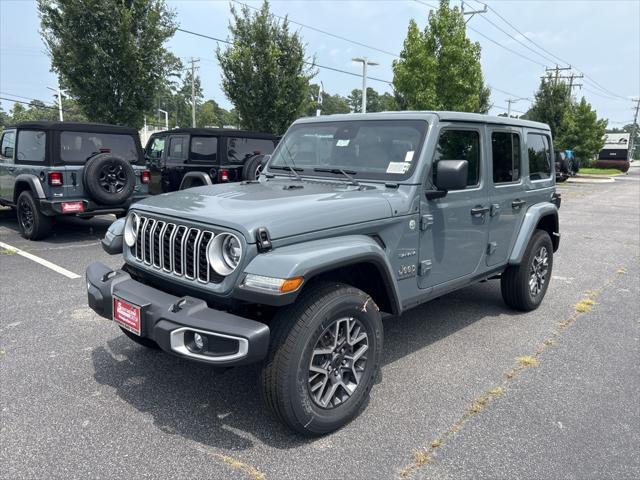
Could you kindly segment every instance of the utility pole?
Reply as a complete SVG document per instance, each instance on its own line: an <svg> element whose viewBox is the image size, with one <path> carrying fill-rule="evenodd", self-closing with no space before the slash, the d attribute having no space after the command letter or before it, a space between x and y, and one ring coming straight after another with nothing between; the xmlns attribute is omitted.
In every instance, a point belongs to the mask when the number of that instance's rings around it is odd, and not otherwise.
<svg viewBox="0 0 640 480"><path fill-rule="evenodd" d="M352 59L352 61L357 62L361 62L363 65L362 90L362 105L361 109L362 113L366 113L367 87L366 88L367 72L367 65L374 66L379 65L377 62L371 61L366 57L357 57Z"/></svg>
<svg viewBox="0 0 640 480"><path fill-rule="evenodd" d="M198 58L194 58L192 57L189 61L191 64L192 82L192 127L196 128L196 111L195 90L195 64L201 60Z"/></svg>
<svg viewBox="0 0 640 480"><path fill-rule="evenodd" d="M54 88L54 87L47 86L46 88L56 92L59 114L59 121L63 121L62 97L62 93L66 93L67 92L61 89L58 82L58 86Z"/></svg>
<svg viewBox="0 0 640 480"><path fill-rule="evenodd" d="M633 121L629 147L629 151L631 155L631 160L633 160L634 149L636 148L634 144L634 139L636 134L637 128L637 124L640 107L640 97L631 100L636 103L635 110L634 119Z"/></svg>
<svg viewBox="0 0 640 480"><path fill-rule="evenodd" d="M463 17L469 15L469 17L465 22L465 24L468 23L475 14L480 14L487 13L488 9L486 4L482 4L484 5L482 10L465 10L465 5L464 1L461 1L461 12L463 16Z"/></svg>
<svg viewBox="0 0 640 480"><path fill-rule="evenodd" d="M555 68L545 68L545 72L551 72L555 71L554 79L556 84L560 76L559 72L562 71L567 71L572 69L571 64L567 67L560 67L556 64ZM542 77L543 79L547 77Z"/></svg>

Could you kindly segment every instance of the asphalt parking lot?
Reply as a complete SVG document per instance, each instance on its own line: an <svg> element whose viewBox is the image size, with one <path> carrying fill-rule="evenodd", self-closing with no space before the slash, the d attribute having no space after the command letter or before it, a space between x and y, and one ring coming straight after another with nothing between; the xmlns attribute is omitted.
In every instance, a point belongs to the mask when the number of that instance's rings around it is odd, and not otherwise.
<svg viewBox="0 0 640 480"><path fill-rule="evenodd" d="M546 299L536 312L516 314L503 305L497 281L486 282L441 298L385 323L385 357L380 382L374 387L368 407L355 421L332 435L312 440L296 437L274 420L259 400L256 389L256 366L214 373L211 368L140 347L128 340L112 323L95 315L87 306L83 270L95 259L117 268L121 259L104 254L98 243L114 217L64 221L56 227L56 235L42 242L28 242L20 237L11 211L0 208L0 242L26 251L81 276L75 280L4 248L0 250L0 478L161 478L262 479L481 478L640 479L640 305L640 169L634 168L629 175L610 184L562 184L561 247L555 259L553 277Z"/></svg>

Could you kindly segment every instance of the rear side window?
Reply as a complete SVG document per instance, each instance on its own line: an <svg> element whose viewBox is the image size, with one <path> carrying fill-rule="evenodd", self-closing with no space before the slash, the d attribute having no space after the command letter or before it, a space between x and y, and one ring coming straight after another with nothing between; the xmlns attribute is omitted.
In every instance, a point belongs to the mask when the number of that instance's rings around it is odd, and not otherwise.
<svg viewBox="0 0 640 480"><path fill-rule="evenodd" d="M157 159L161 158L163 151L164 151L165 139L164 137L156 137L152 139L151 143L147 149L146 154L150 159Z"/></svg>
<svg viewBox="0 0 640 480"><path fill-rule="evenodd" d="M492 151L493 181L495 184L502 183L516 182L520 177L521 163L521 152L520 137L518 134L507 132L494 132L492 135Z"/></svg>
<svg viewBox="0 0 640 480"><path fill-rule="evenodd" d="M196 162L215 162L217 159L217 155L218 139L215 137L194 137L191 138L191 150L190 159Z"/></svg>
<svg viewBox="0 0 640 480"><path fill-rule="evenodd" d="M529 175L531 180L540 180L549 179L551 176L551 160L549 139L546 135L529 133L527 136L527 145L529 168Z"/></svg>
<svg viewBox="0 0 640 480"><path fill-rule="evenodd" d="M105 152L119 156L132 163L136 163L139 159L135 141L133 136L122 134L108 134L89 132L61 132L60 138L61 146L60 157L63 162L68 163L84 163L89 158L96 154Z"/></svg>
<svg viewBox="0 0 640 480"><path fill-rule="evenodd" d="M433 178L434 184L436 179L436 170L435 166L439 160L468 160L468 173L467 186L474 186L478 185L480 176L480 139L479 132L470 130L445 130L440 135L434 160Z"/></svg>
<svg viewBox="0 0 640 480"><path fill-rule="evenodd" d="M19 161L38 162L44 162L45 159L46 133L42 131L21 130L18 134L17 151L16 159Z"/></svg>
<svg viewBox="0 0 640 480"><path fill-rule="evenodd" d="M2 139L0 145L0 157L4 160L9 160L13 159L14 152L15 146L15 131L7 131L2 135Z"/></svg>
<svg viewBox="0 0 640 480"><path fill-rule="evenodd" d="M275 147L275 144L273 140L265 139L247 138L229 137L227 145L227 158L230 163L243 163L248 158L254 155L261 154L272 154Z"/></svg>
<svg viewBox="0 0 640 480"><path fill-rule="evenodd" d="M180 159L186 159L185 137L171 137L169 141L169 152L168 156L173 158Z"/></svg>

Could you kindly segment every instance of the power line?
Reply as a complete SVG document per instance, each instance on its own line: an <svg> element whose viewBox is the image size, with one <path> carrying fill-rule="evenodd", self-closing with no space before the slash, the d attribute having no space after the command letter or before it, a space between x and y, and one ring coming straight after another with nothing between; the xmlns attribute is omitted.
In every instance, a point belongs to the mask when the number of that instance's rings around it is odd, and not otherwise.
<svg viewBox="0 0 640 480"><path fill-rule="evenodd" d="M4 91L0 91L0 94L7 95L14 97L28 100L41 102L46 105L48 103L44 101L36 98L28 97L14 94Z"/></svg>
<svg viewBox="0 0 640 480"><path fill-rule="evenodd" d="M361 75L356 73L329 66L319 64L315 62L303 61L306 65L314 67L330 70L341 73L361 78ZM184 33L185 33L220 42L230 45L234 45L233 42L215 37L203 34L180 28L176 29ZM388 84L392 84L391 81L375 77L367 76L367 79L384 83Z"/></svg>
<svg viewBox="0 0 640 480"><path fill-rule="evenodd" d="M287 17L289 16L284 17L270 12L269 15L303 27L347 42L373 50L398 58L399 56L395 53L353 40L343 36L339 35L299 22L293 20ZM260 8L246 4L237 0L230 0L233 2L260 12Z"/></svg>
<svg viewBox="0 0 640 480"><path fill-rule="evenodd" d="M58 111L58 108L56 107L44 105L32 105L32 102L28 102L4 97L0 97L0 100L4 100L27 105L31 106L33 108L42 108L54 110ZM65 111L67 110L62 110Z"/></svg>

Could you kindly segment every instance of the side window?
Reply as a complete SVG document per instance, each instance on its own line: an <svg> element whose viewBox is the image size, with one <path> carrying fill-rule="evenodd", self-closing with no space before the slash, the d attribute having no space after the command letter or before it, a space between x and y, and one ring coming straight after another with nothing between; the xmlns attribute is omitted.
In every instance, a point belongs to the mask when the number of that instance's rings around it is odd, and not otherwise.
<svg viewBox="0 0 640 480"><path fill-rule="evenodd" d="M16 134L15 131L5 131L0 142L0 159L4 162L12 162L13 160L15 145L15 138Z"/></svg>
<svg viewBox="0 0 640 480"><path fill-rule="evenodd" d="M215 162L217 159L217 155L218 139L215 137L194 137L191 138L191 150L190 159L196 162Z"/></svg>
<svg viewBox="0 0 640 480"><path fill-rule="evenodd" d="M261 154L271 154L275 148L275 142L269 139L243 138L229 137L227 145L227 158L229 163L243 163L248 158L254 155Z"/></svg>
<svg viewBox="0 0 640 480"><path fill-rule="evenodd" d="M151 159L157 159L161 158L164 149L165 141L165 137L155 137L146 152L147 156Z"/></svg>
<svg viewBox="0 0 640 480"><path fill-rule="evenodd" d="M551 178L551 160L549 140L546 135L529 133L527 136L527 145L529 168L529 175L531 180L541 180Z"/></svg>
<svg viewBox="0 0 640 480"><path fill-rule="evenodd" d="M516 182L520 179L521 163L521 150L520 137L518 134L507 132L492 132L492 153L493 181L495 184L502 183Z"/></svg>
<svg viewBox="0 0 640 480"><path fill-rule="evenodd" d="M19 161L40 162L44 162L45 158L46 135L45 131L20 130L18 134L17 151L16 159Z"/></svg>
<svg viewBox="0 0 640 480"><path fill-rule="evenodd" d="M433 173L433 181L437 180L435 177L436 171L435 166L439 160L468 160L468 169L467 186L475 186L479 184L480 174L480 139L479 132L470 130L445 130L440 135L433 164L434 164Z"/></svg>
<svg viewBox="0 0 640 480"><path fill-rule="evenodd" d="M187 137L177 136L169 137L169 143L167 159L167 163L182 163L187 157L187 149L186 145L187 141Z"/></svg>

